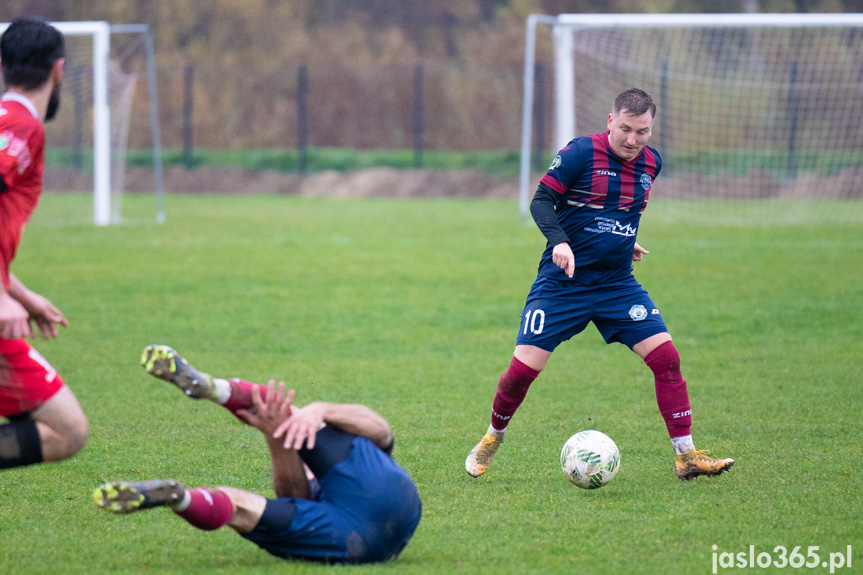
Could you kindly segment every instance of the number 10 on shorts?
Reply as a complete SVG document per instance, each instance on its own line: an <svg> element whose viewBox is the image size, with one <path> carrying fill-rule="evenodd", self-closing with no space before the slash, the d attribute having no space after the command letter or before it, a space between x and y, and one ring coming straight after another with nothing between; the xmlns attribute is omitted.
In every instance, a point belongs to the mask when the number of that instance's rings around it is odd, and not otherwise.
<svg viewBox="0 0 863 575"><path fill-rule="evenodd" d="M545 318L544 310L538 309L532 311L528 310L524 316L524 321L523 334L527 334L528 330L534 334L541 334L543 330Z"/></svg>

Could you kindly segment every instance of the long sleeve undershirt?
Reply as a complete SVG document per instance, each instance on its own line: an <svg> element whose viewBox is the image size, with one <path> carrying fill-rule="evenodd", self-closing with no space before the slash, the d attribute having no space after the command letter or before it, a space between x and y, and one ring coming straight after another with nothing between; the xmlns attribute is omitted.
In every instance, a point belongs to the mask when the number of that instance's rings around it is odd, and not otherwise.
<svg viewBox="0 0 863 575"><path fill-rule="evenodd" d="M569 242L569 238L560 225L557 216L556 209L564 202L564 197L544 184L540 183L530 206L530 211L533 218L539 229L547 239L550 245L554 246L564 242Z"/></svg>

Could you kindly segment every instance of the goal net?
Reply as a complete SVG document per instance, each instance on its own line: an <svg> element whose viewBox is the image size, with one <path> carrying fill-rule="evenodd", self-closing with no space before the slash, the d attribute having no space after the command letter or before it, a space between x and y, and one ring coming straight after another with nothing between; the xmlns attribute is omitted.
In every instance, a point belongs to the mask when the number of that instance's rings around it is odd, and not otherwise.
<svg viewBox="0 0 863 575"><path fill-rule="evenodd" d="M604 132L614 96L628 88L639 87L651 94L659 107L651 143L663 156L663 169L654 189L657 198L720 201L753 215L809 215L825 200L846 201L859 216L863 202L863 90L863 14L746 14L648 15L589 15L531 16L528 21L520 192L522 216L528 218L528 202L538 180L531 172L531 140L537 24L550 26L554 70L553 139L535 145L550 156L575 136Z"/></svg>
<svg viewBox="0 0 863 575"><path fill-rule="evenodd" d="M157 109L151 39L146 26L110 26L105 22L50 22L65 36L66 58L61 94L61 109L56 118L46 125L46 150L45 189L49 191L93 191L93 206L91 215L63 212L69 222L78 223L82 218L91 219L98 225L107 225L152 218L154 213L157 221L165 221L158 126ZM124 201L130 172L134 175L133 188L137 191L147 191L149 200ZM136 163L146 165L146 169L129 169L129 146L134 146ZM1 23L0 35L9 24Z"/></svg>

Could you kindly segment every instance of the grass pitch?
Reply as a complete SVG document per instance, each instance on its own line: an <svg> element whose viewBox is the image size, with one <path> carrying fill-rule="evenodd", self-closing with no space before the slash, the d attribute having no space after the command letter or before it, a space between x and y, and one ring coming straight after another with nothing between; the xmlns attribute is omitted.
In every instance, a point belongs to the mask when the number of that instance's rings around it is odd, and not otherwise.
<svg viewBox="0 0 863 575"><path fill-rule="evenodd" d="M390 421L396 434L395 458L414 476L424 503L424 517L414 538L396 563L339 569L367 573L710 573L718 553L767 552L780 561L779 545L806 555L812 545L822 559L851 545L858 557L836 573L861 573L863 540L860 468L863 458L863 342L863 220L859 204L813 204L797 214L824 213L769 226L745 215L749 205L652 202L643 220L638 241L652 252L635 270L662 312L682 357L693 406L695 445L738 460L730 474L682 484L673 474L671 448L655 404L652 377L641 361L621 345L606 346L593 327L559 348L513 421L506 442L486 476L474 480L464 473L463 459L485 430L497 378L509 362L522 306L545 242L536 228L521 226L514 201L327 200L286 197L168 197L168 223L99 228L67 216L89 211L90 195L61 194L46 196L27 230L13 270L30 287L48 297L66 313L71 325L58 340L35 344L71 385L92 422L90 443L68 462L0 472L0 564L4 575L40 573L325 573L333 568L275 559L226 528L205 534L163 509L116 517L96 508L89 493L104 480L174 477L189 485L229 485L271 495L267 450L259 435L210 402L194 402L138 367L140 352L147 343L169 343L200 368L220 376L286 380L297 389L298 401L326 400L369 403ZM597 428L617 441L623 466L613 482L598 491L582 491L567 482L558 466L559 450L571 433ZM719 568L719 572L787 572L790 568ZM131 207L150 200L131 196ZM820 564L806 573L828 573Z"/></svg>

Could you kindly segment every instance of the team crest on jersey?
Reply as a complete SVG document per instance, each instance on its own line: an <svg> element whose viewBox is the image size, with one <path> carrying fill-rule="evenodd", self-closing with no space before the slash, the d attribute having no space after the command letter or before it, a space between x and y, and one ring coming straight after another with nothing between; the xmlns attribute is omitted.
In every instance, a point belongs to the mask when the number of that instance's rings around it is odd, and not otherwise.
<svg viewBox="0 0 863 575"><path fill-rule="evenodd" d="M646 308L642 305L633 305L629 311L629 315L633 321L641 321L643 320L648 316Z"/></svg>
<svg viewBox="0 0 863 575"><path fill-rule="evenodd" d="M640 178L640 182L644 190L648 190L650 187L652 182L650 177L647 173L643 173Z"/></svg>
<svg viewBox="0 0 863 575"><path fill-rule="evenodd" d="M561 157L560 155L556 155L551 164L549 170L553 170L560 166L562 161Z"/></svg>

